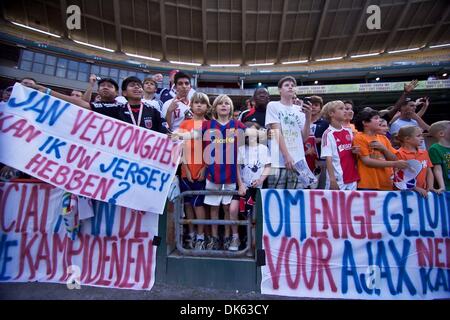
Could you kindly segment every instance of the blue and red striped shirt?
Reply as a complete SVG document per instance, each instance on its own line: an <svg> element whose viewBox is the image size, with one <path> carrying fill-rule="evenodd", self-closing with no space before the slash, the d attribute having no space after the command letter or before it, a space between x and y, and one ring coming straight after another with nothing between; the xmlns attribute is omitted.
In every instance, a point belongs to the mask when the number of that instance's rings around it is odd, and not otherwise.
<svg viewBox="0 0 450 320"><path fill-rule="evenodd" d="M231 184L237 182L236 174L238 166L237 162L238 146L238 139L243 139L246 127L242 122L231 119L228 123L222 125L216 120L211 120L203 122L202 128L203 144L204 159L207 166L207 173L206 178L211 182L218 184Z"/></svg>

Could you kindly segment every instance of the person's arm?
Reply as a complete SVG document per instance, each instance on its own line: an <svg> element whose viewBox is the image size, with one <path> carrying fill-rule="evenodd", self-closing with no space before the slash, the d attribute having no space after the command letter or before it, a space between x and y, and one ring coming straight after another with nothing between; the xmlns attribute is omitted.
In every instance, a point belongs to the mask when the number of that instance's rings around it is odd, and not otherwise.
<svg viewBox="0 0 450 320"><path fill-rule="evenodd" d="M407 95L409 95L414 89L418 84L418 80L416 79L414 80L413 80L409 83L404 85L404 90L402 94L395 104L393 108L386 114L390 120L396 113L396 112L400 110L400 106L405 102Z"/></svg>
<svg viewBox="0 0 450 320"><path fill-rule="evenodd" d="M429 99L427 98L422 98L424 102L421 108L417 113L417 114L419 117L423 117L426 112L428 108L430 103L429 104Z"/></svg>
<svg viewBox="0 0 450 320"><path fill-rule="evenodd" d="M91 109L90 105L91 104L79 98L74 97L62 94L52 90L50 90L50 95L54 97L71 103L86 109ZM46 93L47 91L49 89L41 85L32 85L32 88L41 92Z"/></svg>
<svg viewBox="0 0 450 320"><path fill-rule="evenodd" d="M328 156L324 159L326 159L326 166L329 177L330 183L330 190L339 190L339 186L338 186L336 178L334 172L334 170L332 162L332 157Z"/></svg>
<svg viewBox="0 0 450 320"><path fill-rule="evenodd" d="M359 158L361 159L361 160L366 166L374 168L383 168L392 167L400 169L405 169L409 167L408 163L407 162L403 160L389 161L383 160L373 159L368 156L364 156Z"/></svg>
<svg viewBox="0 0 450 320"><path fill-rule="evenodd" d="M242 181L240 173L240 166L238 165L236 165L236 177L238 189L238 194L241 196L245 196L246 192L246 188L247 189L245 185Z"/></svg>
<svg viewBox="0 0 450 320"><path fill-rule="evenodd" d="M419 126L422 130L427 131L430 129L430 126L424 121L423 120L418 114L414 113L413 112L412 119L416 120Z"/></svg>
<svg viewBox="0 0 450 320"><path fill-rule="evenodd" d="M438 193L441 193L445 191L446 191L446 189L443 177L442 166L439 164L434 164L433 169L434 176L438 184L438 189L434 190Z"/></svg>
<svg viewBox="0 0 450 320"><path fill-rule="evenodd" d="M93 90L96 83L97 79L96 75L92 74L91 73L89 80L88 85L84 94L83 95L82 100L89 103L91 102Z"/></svg>
<svg viewBox="0 0 450 320"><path fill-rule="evenodd" d="M281 129L281 125L278 123L273 123L269 125L272 133L272 138L274 138L277 142L279 146L280 151L282 154L285 160L285 165L286 169L291 170L295 169L294 168L294 161L292 157L290 155L286 145L285 140L282 134Z"/></svg>
<svg viewBox="0 0 450 320"><path fill-rule="evenodd" d="M427 191L435 189L434 188L434 177L433 172L431 167L428 167L427 170L426 181L427 187Z"/></svg>
<svg viewBox="0 0 450 320"><path fill-rule="evenodd" d="M173 120L173 114L177 107L178 107L177 102L180 101L176 98L174 98L168 107L165 117L170 129L174 128L173 127L172 118Z"/></svg>
<svg viewBox="0 0 450 320"><path fill-rule="evenodd" d="M374 149L378 150L383 153L384 157L389 161L395 161L397 160L397 156L390 150L384 145L378 141L374 141L370 143L370 147Z"/></svg>
<svg viewBox="0 0 450 320"><path fill-rule="evenodd" d="M311 114L312 108L311 104L305 104L307 103L303 104L302 108L305 115L305 122L304 126L302 130L302 135L303 141L306 141L308 138L310 134L311 118Z"/></svg>

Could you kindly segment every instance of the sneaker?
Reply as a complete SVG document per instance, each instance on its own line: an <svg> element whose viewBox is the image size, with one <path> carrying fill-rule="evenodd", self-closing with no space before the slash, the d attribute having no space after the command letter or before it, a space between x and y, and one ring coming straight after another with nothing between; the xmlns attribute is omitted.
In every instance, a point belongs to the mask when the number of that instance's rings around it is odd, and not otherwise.
<svg viewBox="0 0 450 320"><path fill-rule="evenodd" d="M184 242L184 248L187 249L194 249L194 241L191 236L189 236L189 235L185 237Z"/></svg>
<svg viewBox="0 0 450 320"><path fill-rule="evenodd" d="M205 241L202 239L197 239L195 242L195 244L194 249L197 250L204 250L205 248Z"/></svg>
<svg viewBox="0 0 450 320"><path fill-rule="evenodd" d="M230 244L228 248L229 251L238 251L240 245L240 241L239 238L237 238L233 237Z"/></svg>
<svg viewBox="0 0 450 320"><path fill-rule="evenodd" d="M206 249L209 250L218 250L219 248L219 242L218 238L211 236L209 239L208 243L206 245Z"/></svg>
<svg viewBox="0 0 450 320"><path fill-rule="evenodd" d="M231 242L232 238L231 236L224 238L223 243L223 250L228 250L229 247Z"/></svg>

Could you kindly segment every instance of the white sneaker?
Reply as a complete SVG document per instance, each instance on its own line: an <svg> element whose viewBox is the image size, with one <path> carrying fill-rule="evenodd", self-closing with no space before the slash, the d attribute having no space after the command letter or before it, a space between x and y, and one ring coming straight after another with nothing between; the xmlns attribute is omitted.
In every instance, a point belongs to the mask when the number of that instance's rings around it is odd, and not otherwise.
<svg viewBox="0 0 450 320"><path fill-rule="evenodd" d="M228 248L229 251L238 251L240 245L240 241L239 238L237 238L233 237L230 244Z"/></svg>

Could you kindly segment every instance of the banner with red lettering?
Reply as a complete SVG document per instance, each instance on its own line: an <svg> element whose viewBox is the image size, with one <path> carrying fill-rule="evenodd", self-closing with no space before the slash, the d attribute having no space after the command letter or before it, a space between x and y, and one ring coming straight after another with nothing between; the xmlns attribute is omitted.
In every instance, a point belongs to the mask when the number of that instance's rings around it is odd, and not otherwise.
<svg viewBox="0 0 450 320"><path fill-rule="evenodd" d="M162 214L171 183L174 177L179 158L179 148L166 135L142 128L84 109L16 83L8 103L0 108L0 162L8 165L71 193L133 209Z"/></svg>
<svg viewBox="0 0 450 320"><path fill-rule="evenodd" d="M80 288L84 285L141 290L150 290L154 283L157 247L153 245L153 239L158 231L158 215L134 210L98 201L93 202L94 217L81 221L77 235L72 239L67 232L68 226L64 216L64 191L44 183L31 184L23 183L0 183L0 282L22 282L35 281L67 284L68 289Z"/></svg>
<svg viewBox="0 0 450 320"><path fill-rule="evenodd" d="M285 190L262 190L263 222L263 246L266 256L266 264L262 268L261 292L267 294L302 297L360 299L431 299L450 298L450 192L438 195L430 192L426 199L416 192L408 191L377 192L373 191Z"/></svg>

